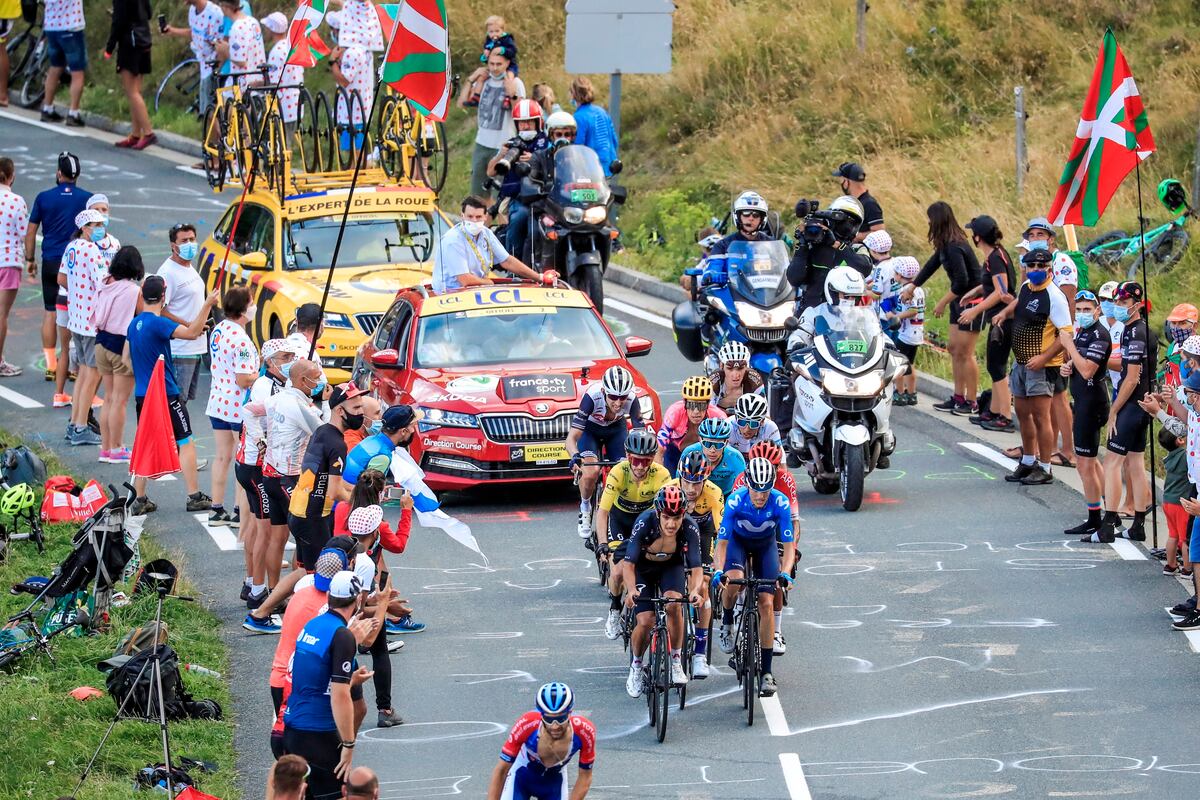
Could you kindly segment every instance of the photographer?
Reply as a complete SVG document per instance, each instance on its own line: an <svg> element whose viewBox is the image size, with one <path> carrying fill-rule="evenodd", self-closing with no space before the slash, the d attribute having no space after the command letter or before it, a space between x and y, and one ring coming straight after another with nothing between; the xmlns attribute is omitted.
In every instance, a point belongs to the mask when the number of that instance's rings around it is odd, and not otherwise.
<svg viewBox="0 0 1200 800"><path fill-rule="evenodd" d="M506 142L487 166L488 177L503 176L499 191L499 199L509 198L506 249L527 263L531 260L528 252L530 208L519 201L519 192L522 177L528 173L528 168L512 169L518 163L530 165L534 154L549 148L549 140L543 130L543 117L541 107L533 100L521 100L513 107L513 118L518 135Z"/></svg>
<svg viewBox="0 0 1200 800"><path fill-rule="evenodd" d="M849 246L857 235L863 220L863 208L857 200L849 196L843 196L834 200L826 210L817 210L815 201L799 201L796 206L797 216L802 217L804 223L796 232L797 245L786 275L790 283L801 290L801 310L812 308L822 304L827 274L835 267L846 266L855 270L865 278L871 274L872 266L867 258L853 251Z"/></svg>

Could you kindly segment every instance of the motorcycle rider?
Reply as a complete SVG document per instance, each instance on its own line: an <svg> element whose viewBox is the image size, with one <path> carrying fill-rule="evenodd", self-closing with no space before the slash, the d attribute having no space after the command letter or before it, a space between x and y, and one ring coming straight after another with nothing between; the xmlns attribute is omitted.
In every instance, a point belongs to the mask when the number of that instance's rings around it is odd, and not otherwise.
<svg viewBox="0 0 1200 800"><path fill-rule="evenodd" d="M789 336L788 351L812 346L815 337L828 333L836 324L845 309L870 306L872 298L868 292L863 276L848 266L838 266L828 272L825 282L824 292L825 302L815 306L806 308L800 318L800 326Z"/></svg>
<svg viewBox="0 0 1200 800"><path fill-rule="evenodd" d="M738 341L728 341L719 348L717 355L720 366L709 375L713 390L712 402L728 414L736 402L743 394L762 394L764 390L764 381L757 371L749 367L751 353L747 345Z"/></svg>
<svg viewBox="0 0 1200 800"><path fill-rule="evenodd" d="M724 284L727 280L727 269L725 256L734 241L768 241L773 239L765 223L769 208L767 201L756 192L747 191L740 194L733 202L732 209L736 230L712 245L704 265L704 272L701 279L701 286L712 284Z"/></svg>
<svg viewBox="0 0 1200 800"><path fill-rule="evenodd" d="M530 263L530 255L526 250L529 239L530 208L520 202L519 197L522 170L511 169L515 164L508 160L513 150L519 151L516 163L530 163L534 155L550 147L548 135L543 132L543 117L541 107L533 100L520 100L513 106L513 118L518 136L501 147L494 158L488 163L487 174L491 177L502 173L503 177L499 192L500 199L509 198L508 217L505 246L507 250L525 262Z"/></svg>
<svg viewBox="0 0 1200 800"><path fill-rule="evenodd" d="M865 278L871 274L872 266L869 259L849 248L858 233L864 217L863 207L856 198L845 195L834 200L827 210L805 216L804 225L796 231L796 247L786 275L790 283L801 290L801 308L808 309L820 304L828 273L836 267L849 267Z"/></svg>

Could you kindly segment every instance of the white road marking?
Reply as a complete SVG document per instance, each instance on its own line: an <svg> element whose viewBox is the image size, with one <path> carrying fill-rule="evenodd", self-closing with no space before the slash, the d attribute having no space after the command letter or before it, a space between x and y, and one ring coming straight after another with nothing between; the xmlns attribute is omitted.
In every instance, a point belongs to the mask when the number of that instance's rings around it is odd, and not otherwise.
<svg viewBox="0 0 1200 800"><path fill-rule="evenodd" d="M206 173L202 170L189 165L176 165L176 169L180 171L207 179Z"/></svg>
<svg viewBox="0 0 1200 800"><path fill-rule="evenodd" d="M3 399L25 409L44 408L44 404L22 394L5 387L0 387L0 399Z"/></svg>
<svg viewBox="0 0 1200 800"><path fill-rule="evenodd" d="M671 329L672 325L670 320L666 318L652 313L627 303L611 298L605 298L605 303L607 307L620 312L665 328Z"/></svg>
<svg viewBox="0 0 1200 800"><path fill-rule="evenodd" d="M225 552L242 550L243 546L239 540L237 532L229 526L208 526L207 521L207 514L193 514L194 518L211 538L221 551ZM285 550L294 549L294 543L289 540L285 545Z"/></svg>
<svg viewBox="0 0 1200 800"><path fill-rule="evenodd" d="M759 698L768 727L772 736L787 736L790 732L778 695Z"/></svg>
<svg viewBox="0 0 1200 800"><path fill-rule="evenodd" d="M167 474L155 479L154 478L154 482L170 482L178 480L174 474Z"/></svg>
<svg viewBox="0 0 1200 800"><path fill-rule="evenodd" d="M1132 541L1120 538L1118 538L1110 545L1123 560L1148 560L1143 551L1135 545Z"/></svg>
<svg viewBox="0 0 1200 800"><path fill-rule="evenodd" d="M970 451L987 459L1011 471L1017 467L1018 463L1016 460L1006 457L1002 453L987 445L975 442L960 442L959 445Z"/></svg>
<svg viewBox="0 0 1200 800"><path fill-rule="evenodd" d="M1200 653L1200 631L1182 631L1188 641L1189 645L1193 652ZM1170 608L1164 608L1169 617L1174 621L1184 619L1171 614Z"/></svg>
<svg viewBox="0 0 1200 800"><path fill-rule="evenodd" d="M51 131L60 135L77 138L85 134L73 131L62 124L52 124L29 118L6 111L0 111L0 118L7 119Z"/></svg>
<svg viewBox="0 0 1200 800"><path fill-rule="evenodd" d="M779 757L789 795L792 800L813 800L805 777L799 755L795 753L781 753Z"/></svg>

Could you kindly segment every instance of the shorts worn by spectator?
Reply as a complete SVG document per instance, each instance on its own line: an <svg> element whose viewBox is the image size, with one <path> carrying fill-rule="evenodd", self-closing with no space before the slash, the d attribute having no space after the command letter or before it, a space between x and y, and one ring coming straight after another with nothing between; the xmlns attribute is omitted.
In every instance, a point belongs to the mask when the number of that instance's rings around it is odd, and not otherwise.
<svg viewBox="0 0 1200 800"><path fill-rule="evenodd" d="M117 142L115 146L140 150L144 149L156 141L142 91L143 77L151 73L151 56L152 38L150 25L152 12L149 0L114 0L110 33L104 50L107 57L116 52L116 68L130 108L131 120L131 132L126 138Z"/></svg>
<svg viewBox="0 0 1200 800"><path fill-rule="evenodd" d="M45 122L58 122L64 119L54 108L54 100L64 69L70 69L70 98L66 124L81 128L84 124L80 114L80 107L87 67L87 47L84 34L85 22L83 0L45 0L43 27L46 38L49 67L45 80L41 120Z"/></svg>
<svg viewBox="0 0 1200 800"><path fill-rule="evenodd" d="M21 283L22 272L26 264L24 254L29 212L25 200L11 189L16 173L14 162L9 158L0 156L0 378L20 376L22 369L2 359L7 336L9 315Z"/></svg>

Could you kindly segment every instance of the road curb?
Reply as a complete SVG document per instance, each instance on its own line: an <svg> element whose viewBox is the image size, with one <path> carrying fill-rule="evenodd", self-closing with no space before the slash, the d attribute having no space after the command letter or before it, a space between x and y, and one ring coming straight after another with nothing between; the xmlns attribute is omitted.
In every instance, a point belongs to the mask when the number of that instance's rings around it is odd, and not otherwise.
<svg viewBox="0 0 1200 800"><path fill-rule="evenodd" d="M154 131L157 138L155 146L193 157L199 158L203 152L200 142L181 135L166 131ZM124 135L128 135L132 127L130 122L118 121L96 112L82 111L81 114L87 126L102 131Z"/></svg>
<svg viewBox="0 0 1200 800"><path fill-rule="evenodd" d="M605 279L616 284L650 296L673 303L678 303L689 299L689 295L680 286L671 284L649 275L630 268L610 263L605 273Z"/></svg>

